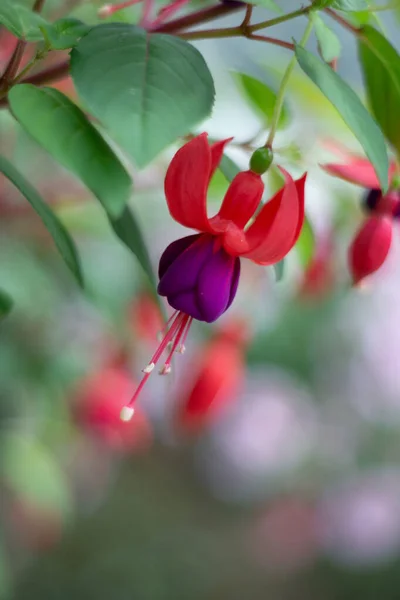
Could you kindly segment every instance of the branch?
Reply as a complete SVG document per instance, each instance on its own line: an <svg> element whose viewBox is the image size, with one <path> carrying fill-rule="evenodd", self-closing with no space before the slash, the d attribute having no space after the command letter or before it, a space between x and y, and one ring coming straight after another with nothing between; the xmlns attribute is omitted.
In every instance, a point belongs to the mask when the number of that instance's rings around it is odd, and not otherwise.
<svg viewBox="0 0 400 600"><path fill-rule="evenodd" d="M241 26L228 28L204 30L178 33L178 37L188 40L215 39L233 37L243 37L257 41L261 41L282 47L294 51L294 45L288 42L275 38L267 36L259 35L252 33L251 28L246 27L244 28Z"/></svg>
<svg viewBox="0 0 400 600"><path fill-rule="evenodd" d="M361 29L354 26L338 14L333 10L329 8L326 8L325 11L328 15L340 24L345 28L355 34L358 35L361 33Z"/></svg>
<svg viewBox="0 0 400 600"><path fill-rule="evenodd" d="M220 4L216 6L211 7L197 11L183 17L172 20L167 23L162 24L156 27L153 32L174 33L186 28L207 22L214 19L228 15L239 10L243 10L244 6L232 6Z"/></svg>

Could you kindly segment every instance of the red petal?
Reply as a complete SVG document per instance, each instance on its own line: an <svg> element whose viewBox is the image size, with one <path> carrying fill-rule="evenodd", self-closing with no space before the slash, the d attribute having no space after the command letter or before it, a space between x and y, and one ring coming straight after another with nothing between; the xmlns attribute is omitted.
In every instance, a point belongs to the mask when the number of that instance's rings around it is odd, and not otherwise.
<svg viewBox="0 0 400 600"><path fill-rule="evenodd" d="M290 174L282 168L280 168L285 178L285 185L262 209L253 224L247 231L246 236L249 247L249 251L241 255L260 264L268 265L279 261L289 252L296 242L302 228L304 217L304 187L306 175L295 182Z"/></svg>
<svg viewBox="0 0 400 600"><path fill-rule="evenodd" d="M220 162L222 158L224 149L226 144L230 142L233 138L232 137L214 143L210 146L211 156L211 169L210 180Z"/></svg>
<svg viewBox="0 0 400 600"><path fill-rule="evenodd" d="M259 204L264 190L264 184L260 176L250 171L245 171L237 174L231 183L223 201L221 208L217 216L220 219L231 221L237 226L242 229L253 215Z"/></svg>
<svg viewBox="0 0 400 600"><path fill-rule="evenodd" d="M172 159L167 172L164 185L167 202L170 213L175 220L184 226L205 232L210 230L206 206L207 192L212 166L212 161L210 147L207 140L207 134L203 133L181 147Z"/></svg>
<svg viewBox="0 0 400 600"><path fill-rule="evenodd" d="M322 168L330 174L337 177L363 187L375 189L380 189L380 184L372 164L366 159L352 155L350 155L349 162L345 164L340 164L332 163L321 165ZM395 163L391 163L389 167L389 184L396 172L396 167Z"/></svg>
<svg viewBox="0 0 400 600"><path fill-rule="evenodd" d="M349 249L349 264L354 283L358 283L363 279L376 271L382 266L385 261L390 249L392 237L392 222L388 218L376 216L373 216L366 220L358 232Z"/></svg>
<svg viewBox="0 0 400 600"><path fill-rule="evenodd" d="M217 417L219 412L230 402L234 400L242 383L244 358L242 349L234 343L223 339L218 339L210 342L209 346L203 349L203 356L197 376L185 392L179 403L176 419L178 428L188 433L198 431L209 422Z"/></svg>

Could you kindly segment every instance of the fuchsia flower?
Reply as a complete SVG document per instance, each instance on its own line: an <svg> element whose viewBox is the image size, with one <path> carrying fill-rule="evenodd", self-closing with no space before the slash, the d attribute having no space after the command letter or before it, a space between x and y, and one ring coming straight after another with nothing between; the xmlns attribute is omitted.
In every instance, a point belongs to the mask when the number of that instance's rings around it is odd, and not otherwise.
<svg viewBox="0 0 400 600"><path fill-rule="evenodd" d="M222 326L200 351L193 361L193 366L189 370L196 375L188 380L188 385L182 388L182 393L178 400L175 421L178 431L186 433L197 433L212 420L216 418L226 405L238 396L245 373L245 358L244 351L250 337L246 322L236 318L226 322Z"/></svg>
<svg viewBox="0 0 400 600"><path fill-rule="evenodd" d="M391 246L392 236L392 223L390 219L384 216L371 216L365 220L355 237L349 249L349 264L354 284L358 284L366 277L375 272L383 265L388 255Z"/></svg>
<svg viewBox="0 0 400 600"><path fill-rule="evenodd" d="M336 145L328 145L343 158L344 162L339 164L333 163L322 165L324 170L335 176L368 189L364 199L364 207L370 214L359 229L349 249L348 257L350 270L354 283L358 284L366 277L377 271L384 263L389 253L392 239L393 219L400 216L400 190L395 186L399 173L396 163L392 161L389 166L389 182L390 188L386 195L382 193L379 182L372 164L365 158L355 155Z"/></svg>
<svg viewBox="0 0 400 600"><path fill-rule="evenodd" d="M131 401L122 414L122 419L130 419L133 414L132 406L147 379L170 342L171 348L161 373L170 373L172 357L175 351L183 352L185 340L193 319L210 323L218 319L230 306L235 298L240 276L240 258L246 258L262 265L271 265L281 260L296 243L302 227L304 216L304 195L305 175L295 182L287 171L281 169L285 182L284 186L268 203L264 205L248 228L247 224L252 220L262 198L264 186L260 175L250 170L238 173L231 183L218 214L210 219L207 214L207 191L210 180L221 160L224 148L230 140L225 140L209 145L205 132L184 145L172 159L165 178L165 191L168 207L172 217L183 226L201 232L180 239L169 245L160 258L158 294L165 297L175 312L167 323L165 335L150 362L144 370L145 374Z"/></svg>
<svg viewBox="0 0 400 600"><path fill-rule="evenodd" d="M342 158L343 162L339 163L330 163L321 165L324 170L330 174L341 179L368 189L364 203L367 210L376 214L385 214L393 217L400 204L400 198L399 191L392 188L395 179L399 174L396 163L392 160L389 166L389 184L391 188L387 194L382 194L379 182L373 166L370 161L365 158L350 152L346 149L339 145L328 143L327 147Z"/></svg>

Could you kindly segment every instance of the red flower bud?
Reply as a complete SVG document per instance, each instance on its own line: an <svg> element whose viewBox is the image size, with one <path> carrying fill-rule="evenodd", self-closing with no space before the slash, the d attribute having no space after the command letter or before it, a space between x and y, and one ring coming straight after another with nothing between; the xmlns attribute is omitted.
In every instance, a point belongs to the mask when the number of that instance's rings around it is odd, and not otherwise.
<svg viewBox="0 0 400 600"><path fill-rule="evenodd" d="M392 221L385 217L374 216L367 219L363 224L353 241L349 249L349 265L353 280L356 285L363 279L376 271L382 266L388 255L390 249L392 237Z"/></svg>

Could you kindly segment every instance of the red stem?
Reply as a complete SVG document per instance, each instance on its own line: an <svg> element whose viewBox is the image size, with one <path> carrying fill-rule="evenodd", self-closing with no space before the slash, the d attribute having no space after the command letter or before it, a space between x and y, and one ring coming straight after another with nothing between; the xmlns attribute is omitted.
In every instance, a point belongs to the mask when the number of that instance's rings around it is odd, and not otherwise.
<svg viewBox="0 0 400 600"><path fill-rule="evenodd" d="M338 14L333 10L329 8L326 8L325 11L328 15L338 22L342 26L356 35L360 35L361 29L354 26Z"/></svg>
<svg viewBox="0 0 400 600"><path fill-rule="evenodd" d="M243 10L244 6L231 6L220 4L221 5L214 6L194 12L188 15L170 21L170 22L158 26L152 31L157 32L167 32L174 33L192 26L204 23L211 20L230 14L239 10Z"/></svg>

